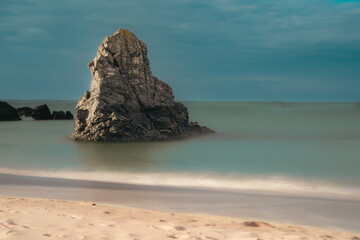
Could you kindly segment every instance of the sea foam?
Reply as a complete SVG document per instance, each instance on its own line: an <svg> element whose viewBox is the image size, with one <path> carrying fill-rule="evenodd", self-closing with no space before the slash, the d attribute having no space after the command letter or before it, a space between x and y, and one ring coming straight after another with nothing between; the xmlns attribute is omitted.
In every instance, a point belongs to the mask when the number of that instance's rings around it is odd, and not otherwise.
<svg viewBox="0 0 360 240"><path fill-rule="evenodd" d="M270 175L256 175L234 174L204 173L184 172L180 173L176 172L126 172L104 171L85 171L51 170L28 170L18 169L0 168L0 173L5 174L10 174L24 176L43 177L65 179L82 180L106 182L154 186L183 187L192 187L245 190L253 190L257 191L302 194L334 194L352 197L359 198L360 194L360 188L352 186L338 184L318 179L304 179L291 177Z"/></svg>

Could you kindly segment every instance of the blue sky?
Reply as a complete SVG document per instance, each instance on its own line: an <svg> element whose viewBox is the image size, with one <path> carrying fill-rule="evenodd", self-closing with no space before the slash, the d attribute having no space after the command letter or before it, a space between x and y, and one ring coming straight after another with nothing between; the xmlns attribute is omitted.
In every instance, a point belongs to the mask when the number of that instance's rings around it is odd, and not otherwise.
<svg viewBox="0 0 360 240"><path fill-rule="evenodd" d="M78 99L89 86L91 79L87 64L95 55L98 46L106 35L110 35L119 28L126 28L133 32L147 44L153 74L173 87L176 98L182 100L222 100L273 101L299 100L306 101L360 101L360 1L320 0L276 0L272 1L258 0L139 0L135 1L97 0L0 0L0 99Z"/></svg>

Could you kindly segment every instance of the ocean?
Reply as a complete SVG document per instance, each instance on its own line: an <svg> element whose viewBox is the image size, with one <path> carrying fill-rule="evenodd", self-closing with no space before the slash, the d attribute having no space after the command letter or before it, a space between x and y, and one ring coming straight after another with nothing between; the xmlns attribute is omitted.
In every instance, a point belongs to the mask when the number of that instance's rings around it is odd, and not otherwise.
<svg viewBox="0 0 360 240"><path fill-rule="evenodd" d="M200 187L292 192L337 194L360 197L360 103L290 102L195 102L187 101L183 103L189 108L190 119L215 130L215 134L165 142L119 143L82 143L72 141L69 137L73 129L73 120L35 121L29 119L13 122L0 122L0 173L87 180L146 185ZM75 114L76 101L34 100L7 100L13 107L34 106L46 103L51 110L69 110Z"/></svg>

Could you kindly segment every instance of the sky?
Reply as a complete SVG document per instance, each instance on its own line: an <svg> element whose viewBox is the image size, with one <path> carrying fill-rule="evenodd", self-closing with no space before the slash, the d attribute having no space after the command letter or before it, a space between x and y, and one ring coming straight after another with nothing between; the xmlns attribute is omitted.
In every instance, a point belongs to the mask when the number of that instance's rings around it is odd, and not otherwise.
<svg viewBox="0 0 360 240"><path fill-rule="evenodd" d="M147 44L150 63L153 74L170 85L173 89L177 100L248 101L360 101L360 1L328 0L180 0L60 0L0 0L0 99L79 99L89 87L91 78L87 65L96 55L97 48L105 37L112 34L119 28L126 28Z"/></svg>

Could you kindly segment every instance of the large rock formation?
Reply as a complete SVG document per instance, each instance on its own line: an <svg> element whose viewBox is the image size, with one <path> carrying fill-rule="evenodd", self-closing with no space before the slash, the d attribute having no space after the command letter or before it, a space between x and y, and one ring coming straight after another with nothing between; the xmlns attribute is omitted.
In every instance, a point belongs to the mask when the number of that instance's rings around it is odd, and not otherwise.
<svg viewBox="0 0 360 240"><path fill-rule="evenodd" d="M17 110L6 102L0 101L0 121L10 121L21 120L17 111Z"/></svg>
<svg viewBox="0 0 360 240"><path fill-rule="evenodd" d="M120 29L112 35L106 37L98 49L97 55L88 65L92 75L92 80L90 88L79 101L76 108L77 112L75 120L75 128L71 138L81 141L132 141L163 140L180 136L185 136L197 133L209 133L213 131L189 121L187 108L183 104L175 102L171 87L153 76L150 70L146 45L132 33L124 29Z"/></svg>

